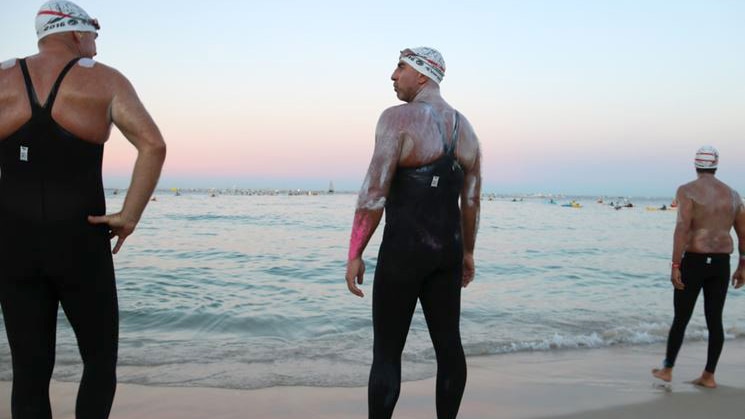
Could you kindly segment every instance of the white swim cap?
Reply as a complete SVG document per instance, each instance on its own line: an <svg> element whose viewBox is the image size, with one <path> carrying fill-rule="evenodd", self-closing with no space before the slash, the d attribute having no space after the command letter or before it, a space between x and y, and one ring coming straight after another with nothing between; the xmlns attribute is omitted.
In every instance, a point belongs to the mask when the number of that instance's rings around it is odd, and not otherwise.
<svg viewBox="0 0 745 419"><path fill-rule="evenodd" d="M716 169L718 166L719 153L715 147L706 145L708 146L702 146L696 153L694 162L696 169Z"/></svg>
<svg viewBox="0 0 745 419"><path fill-rule="evenodd" d="M72 31L89 32L95 32L100 28L97 19L93 19L81 8L73 2L65 0L52 0L43 4L37 14L35 23L36 27L37 36L39 40L50 34Z"/></svg>
<svg viewBox="0 0 745 419"><path fill-rule="evenodd" d="M435 81L438 85L444 77L445 68L445 62L440 52L432 48L426 47L419 47L415 48L408 48L401 51L399 59L410 65L417 71Z"/></svg>

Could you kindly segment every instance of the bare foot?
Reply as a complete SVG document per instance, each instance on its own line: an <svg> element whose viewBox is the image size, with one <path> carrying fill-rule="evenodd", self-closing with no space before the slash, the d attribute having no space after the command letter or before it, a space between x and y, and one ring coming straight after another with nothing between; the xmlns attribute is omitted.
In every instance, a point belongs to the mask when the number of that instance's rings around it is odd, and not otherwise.
<svg viewBox="0 0 745 419"><path fill-rule="evenodd" d="M690 382L695 385L700 386L707 388L716 388L717 384L714 378L714 374L704 371L700 377Z"/></svg>
<svg viewBox="0 0 745 419"><path fill-rule="evenodd" d="M656 368L652 370L652 374L653 376L666 382L670 382L672 378L672 368Z"/></svg>

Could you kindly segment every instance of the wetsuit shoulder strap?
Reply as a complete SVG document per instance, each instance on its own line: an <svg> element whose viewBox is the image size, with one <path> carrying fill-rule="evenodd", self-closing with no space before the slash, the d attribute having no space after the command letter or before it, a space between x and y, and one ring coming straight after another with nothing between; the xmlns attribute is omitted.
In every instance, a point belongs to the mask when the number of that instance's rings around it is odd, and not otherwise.
<svg viewBox="0 0 745 419"><path fill-rule="evenodd" d="M31 105L32 111L41 107L38 100L35 90L31 81L30 75L28 69L25 58L19 60L20 65L21 69L24 79L29 100Z"/></svg>
<svg viewBox="0 0 745 419"><path fill-rule="evenodd" d="M453 129L449 143L446 149L446 154L453 155L457 145L459 121L460 117L459 113L455 110Z"/></svg>
<svg viewBox="0 0 745 419"><path fill-rule="evenodd" d="M51 110L54 104L55 99L60 86L64 78L70 70L80 59L80 57L76 57L69 62L67 64L60 73L51 90L45 104L44 103L44 108Z"/></svg>

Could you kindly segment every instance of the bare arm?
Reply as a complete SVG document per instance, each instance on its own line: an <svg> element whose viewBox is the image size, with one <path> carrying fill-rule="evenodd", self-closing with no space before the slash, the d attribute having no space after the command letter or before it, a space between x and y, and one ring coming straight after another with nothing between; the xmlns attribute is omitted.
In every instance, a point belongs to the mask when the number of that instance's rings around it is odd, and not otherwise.
<svg viewBox="0 0 745 419"><path fill-rule="evenodd" d="M385 203L399 160L401 151L402 137L399 130L393 126L390 110L383 113L378 123L376 134L375 148L365 180L358 196L358 200L353 223L348 256L346 279L349 291L358 296L363 297L363 293L355 284L362 284L365 267L362 258L362 254L379 223L383 215Z"/></svg>
<svg viewBox="0 0 745 419"><path fill-rule="evenodd" d="M160 131L139 99L133 87L123 76L119 76L118 85L111 104L110 111L111 119L114 124L137 150L137 158L135 163L129 188L120 212L108 215L88 218L90 222L98 224L108 224L112 231L112 237L119 237L112 253L117 253L126 239L134 230L157 184L166 154L166 146Z"/></svg>
<svg viewBox="0 0 745 419"><path fill-rule="evenodd" d="M745 207L740 198L739 194L735 193L735 199L739 200L735 218L734 227L738 240L739 260L738 265L733 275L732 282L736 289L745 285Z"/></svg>
<svg viewBox="0 0 745 419"><path fill-rule="evenodd" d="M676 193L676 198L679 204L676 225L674 233L673 244L671 279L673 286L677 289L683 289L684 285L681 280L680 265L685 249L688 243L693 215L693 201L686 195L683 187L679 187Z"/></svg>
<svg viewBox="0 0 745 419"><path fill-rule="evenodd" d="M473 165L466 171L463 188L460 199L461 203L461 220L463 239L464 260L462 286L466 287L474 278L475 273L474 252L476 237L479 225L481 185L481 172L480 168L481 160L480 151L476 149L476 156Z"/></svg>

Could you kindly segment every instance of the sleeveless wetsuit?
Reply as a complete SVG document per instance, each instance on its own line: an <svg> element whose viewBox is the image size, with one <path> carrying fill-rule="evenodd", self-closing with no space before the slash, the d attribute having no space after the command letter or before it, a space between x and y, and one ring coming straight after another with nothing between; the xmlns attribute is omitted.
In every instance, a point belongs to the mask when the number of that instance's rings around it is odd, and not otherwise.
<svg viewBox="0 0 745 419"><path fill-rule="evenodd" d="M76 407L76 418L107 418L110 410L116 385L115 370L118 336L118 310L113 266L107 227L88 224L87 215L105 215L105 202L101 177L103 146L84 141L67 131L53 120L51 113L60 84L77 59L66 65L53 86L45 105L39 104L25 61L19 59L32 111L31 119L9 137L0 140L0 302L11 351L13 368L12 413L14 419L51 418L48 390L55 359L55 340L58 305L62 307L75 333L84 366Z"/></svg>
<svg viewBox="0 0 745 419"><path fill-rule="evenodd" d="M459 117L457 113L451 140L447 141L441 118L435 114L443 139L443 156L430 164L415 168L397 168L385 207L386 223L378 258L373 287L374 354L368 389L369 419L391 418L400 391L401 371L401 356L418 298L422 307L436 354L438 368L436 394L438 419L456 418L466 381L466 366L459 329L463 250L459 201L465 174L456 159L455 152Z"/></svg>
<svg viewBox="0 0 745 419"><path fill-rule="evenodd" d="M729 283L730 267L730 254L705 254L686 252L681 262L681 279L685 286L683 290L675 289L674 294L674 320L669 333L666 357L664 363L667 368L673 368L684 337L685 330L693 312L699 293L703 288L704 294L704 308L706 321L709 334L708 343L707 363L705 368L706 372L714 373L724 344L724 333L722 319L722 314Z"/></svg>

